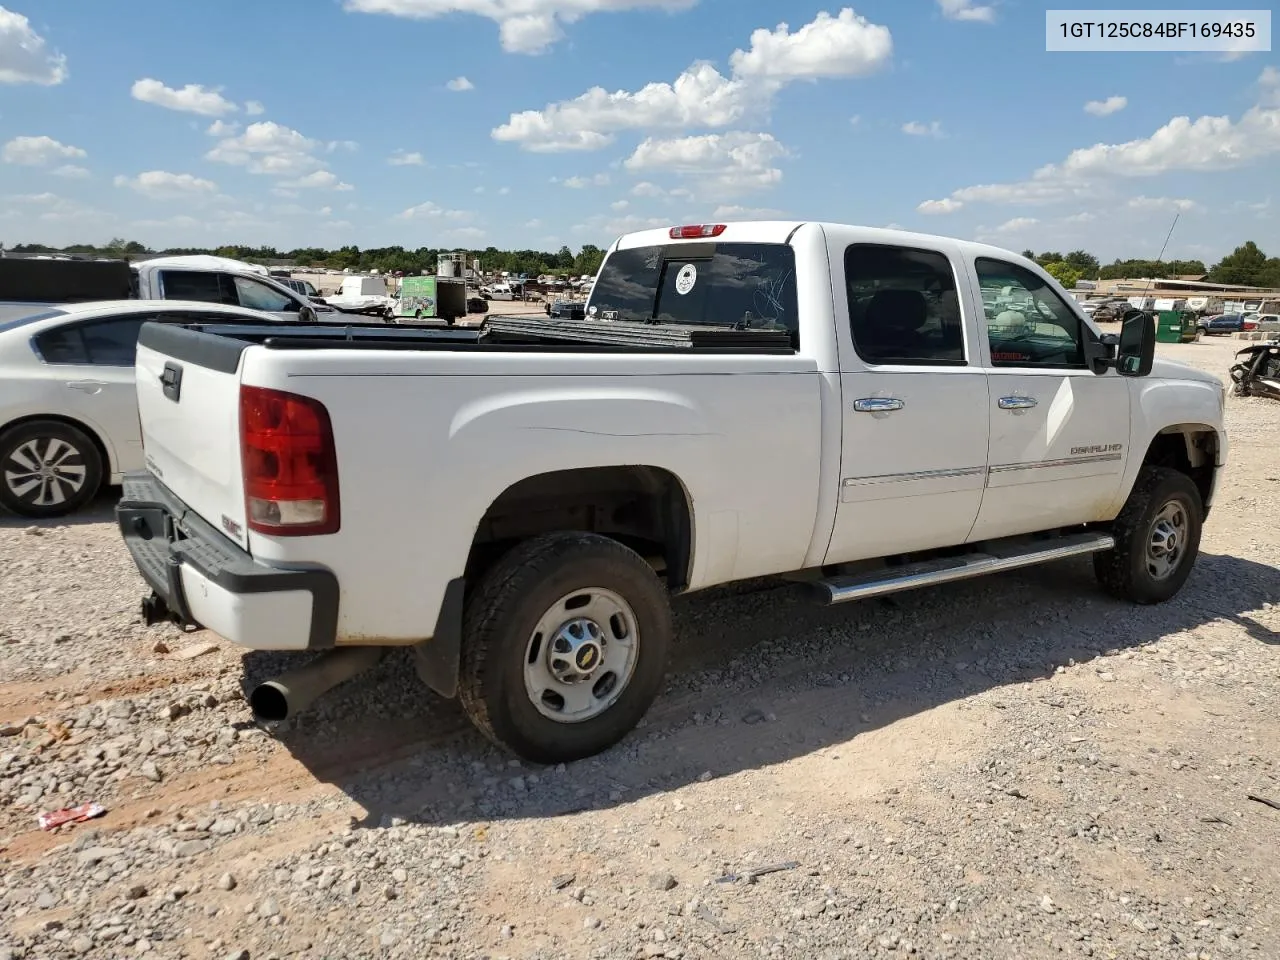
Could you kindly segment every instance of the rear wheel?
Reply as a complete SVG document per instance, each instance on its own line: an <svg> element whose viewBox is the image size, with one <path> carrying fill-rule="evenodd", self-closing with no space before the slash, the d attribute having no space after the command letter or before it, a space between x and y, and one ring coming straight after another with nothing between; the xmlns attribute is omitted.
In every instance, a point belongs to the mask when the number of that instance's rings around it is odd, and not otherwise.
<svg viewBox="0 0 1280 960"><path fill-rule="evenodd" d="M671 634L671 618L665 587L642 557L607 537L582 533L554 533L534 538L514 548L486 573L466 606L459 697L472 722L491 740L531 762L548 764L580 760L613 746L635 727L656 697L663 678Z"/></svg>
<svg viewBox="0 0 1280 960"><path fill-rule="evenodd" d="M1095 574L1101 585L1115 597L1141 604L1161 603L1173 597L1182 587L1189 575L1198 554L1203 514L1203 505L1198 489L1186 474L1169 468L1145 467L1142 471L1112 530L1116 543L1115 549L1094 554Z"/></svg>
<svg viewBox="0 0 1280 960"><path fill-rule="evenodd" d="M0 504L10 511L23 517L46 518L69 514L83 507L95 496L102 482L104 466L96 445L84 431L69 424L53 420L37 420L24 423L0 436Z"/></svg>

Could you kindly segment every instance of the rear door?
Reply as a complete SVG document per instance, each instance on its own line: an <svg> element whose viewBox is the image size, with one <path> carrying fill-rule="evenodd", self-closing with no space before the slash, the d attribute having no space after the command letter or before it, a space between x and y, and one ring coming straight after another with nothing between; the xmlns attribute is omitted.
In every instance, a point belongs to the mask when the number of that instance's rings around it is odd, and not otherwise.
<svg viewBox="0 0 1280 960"><path fill-rule="evenodd" d="M59 409L81 422L94 425L110 449L116 472L140 470L143 464L134 385L134 352L140 326L149 316L143 313L66 324L35 336L34 345L42 360L58 373Z"/></svg>
<svg viewBox="0 0 1280 960"><path fill-rule="evenodd" d="M829 250L835 294L843 417L839 504L825 563L832 564L963 543L972 528L982 501L989 427L987 378L974 347L977 326L960 255L944 243L906 246L863 243L833 243Z"/></svg>

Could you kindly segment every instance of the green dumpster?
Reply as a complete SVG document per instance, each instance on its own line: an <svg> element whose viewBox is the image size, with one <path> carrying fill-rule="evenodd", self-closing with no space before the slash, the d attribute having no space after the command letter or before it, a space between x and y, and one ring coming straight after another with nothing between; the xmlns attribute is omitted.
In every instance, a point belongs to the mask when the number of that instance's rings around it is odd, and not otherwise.
<svg viewBox="0 0 1280 960"><path fill-rule="evenodd" d="M1166 310L1157 312L1156 341L1167 343L1189 342L1196 339L1197 329L1196 317L1194 313L1187 311Z"/></svg>

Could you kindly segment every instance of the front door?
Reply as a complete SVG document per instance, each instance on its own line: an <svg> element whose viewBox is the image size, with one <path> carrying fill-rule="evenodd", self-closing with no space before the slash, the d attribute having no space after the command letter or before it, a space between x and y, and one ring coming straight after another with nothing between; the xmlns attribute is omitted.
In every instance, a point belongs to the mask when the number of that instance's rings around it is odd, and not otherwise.
<svg viewBox="0 0 1280 960"><path fill-rule="evenodd" d="M832 564L963 543L977 517L983 493L989 425L987 376L971 350L976 323L957 283L957 260L946 249L856 243L843 250L845 289L837 291L843 419L839 504L825 563Z"/></svg>
<svg viewBox="0 0 1280 960"><path fill-rule="evenodd" d="M981 291L990 357L990 447L986 495L970 539L975 541L1106 520L1114 515L1127 455L1130 420L1128 384L1114 372L1096 375L1085 364L1084 339L1088 330L1078 316L1043 279L1021 266L993 258L976 258L973 271Z"/></svg>

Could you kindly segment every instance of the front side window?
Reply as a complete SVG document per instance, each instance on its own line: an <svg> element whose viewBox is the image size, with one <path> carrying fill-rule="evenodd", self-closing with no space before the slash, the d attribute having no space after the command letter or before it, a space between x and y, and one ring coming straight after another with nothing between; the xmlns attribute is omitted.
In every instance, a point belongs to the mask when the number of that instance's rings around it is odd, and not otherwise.
<svg viewBox="0 0 1280 960"><path fill-rule="evenodd" d="M799 331L794 251L786 244L752 243L702 243L648 246L615 251L605 261L591 293L588 308L595 307L595 318L694 326L714 325L755 329Z"/></svg>
<svg viewBox="0 0 1280 960"><path fill-rule="evenodd" d="M877 244L853 244L845 250L845 272L852 339L858 356L867 364L948 365L966 365L962 319L953 267L945 255L936 251Z"/></svg>
<svg viewBox="0 0 1280 960"><path fill-rule="evenodd" d="M240 306L268 312L297 311L297 302L284 294L258 281L248 278L236 276L233 279Z"/></svg>
<svg viewBox="0 0 1280 960"><path fill-rule="evenodd" d="M992 364L997 367L1085 368L1084 331L1080 319L1042 278L1021 266L990 258L978 258L975 263L983 300Z"/></svg>

